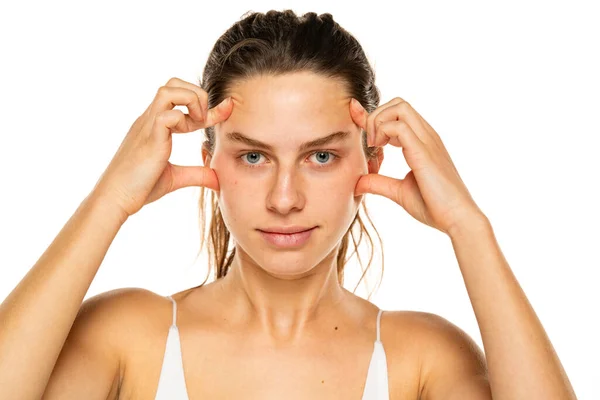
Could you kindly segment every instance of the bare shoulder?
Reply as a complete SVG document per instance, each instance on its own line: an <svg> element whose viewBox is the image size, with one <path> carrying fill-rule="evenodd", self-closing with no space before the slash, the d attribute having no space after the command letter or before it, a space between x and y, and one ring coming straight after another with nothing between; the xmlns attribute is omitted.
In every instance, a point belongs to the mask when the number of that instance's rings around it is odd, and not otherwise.
<svg viewBox="0 0 600 400"><path fill-rule="evenodd" d="M484 352L473 339L462 329L442 316L433 313L417 311L390 311L388 317L388 335L392 337L390 341L407 340L416 348L419 354L420 373L419 392L422 399L459 398L488 399L489 387L487 365ZM456 392L451 393L447 392L451 387L458 388Z"/></svg>
<svg viewBox="0 0 600 400"><path fill-rule="evenodd" d="M161 365L163 360L166 339L173 320L174 303L166 297L142 288L129 287L117 289L102 293L88 299L81 312L94 314L96 320L104 320L105 324L97 335L95 342L114 342L114 350L119 359L118 398L149 398L154 395L159 378ZM178 303L177 310L182 300L192 289L170 295Z"/></svg>
<svg viewBox="0 0 600 400"><path fill-rule="evenodd" d="M93 394L109 399L117 398L123 378L127 345L135 340L134 336L141 332L137 329L132 329L131 326L153 323L147 317L153 308L157 310L167 309L168 304L161 306L161 297L147 290L135 288L126 288L104 292L86 299L80 306L48 382L44 395L47 399L64 398L68 392L69 398L86 398ZM168 299L162 299L168 303Z"/></svg>
<svg viewBox="0 0 600 400"><path fill-rule="evenodd" d="M90 346L96 346L98 351L109 351L114 353L119 362L121 377L132 347L152 337L154 333L168 330L172 312L171 303L167 298L146 289L134 287L116 289L100 293L85 300L81 306L73 329L85 331L76 336L85 337Z"/></svg>
<svg viewBox="0 0 600 400"><path fill-rule="evenodd" d="M170 301L166 298L146 289L134 287L116 289L100 293L85 300L80 309L78 316L79 323L83 325L90 323L105 326L102 330L106 335L109 331L113 337L121 343L114 343L124 345L129 339L136 339L134 327L144 328L161 322L158 318L152 318L158 314L166 314L170 312ZM166 317L163 322L168 322L170 318Z"/></svg>
<svg viewBox="0 0 600 400"><path fill-rule="evenodd" d="M140 312L153 308L160 304L166 305L169 301L166 298L146 289L134 287L116 289L100 293L85 300L80 308L79 315L83 318L88 315L93 315L95 319L102 319L106 322L113 324L141 316Z"/></svg>

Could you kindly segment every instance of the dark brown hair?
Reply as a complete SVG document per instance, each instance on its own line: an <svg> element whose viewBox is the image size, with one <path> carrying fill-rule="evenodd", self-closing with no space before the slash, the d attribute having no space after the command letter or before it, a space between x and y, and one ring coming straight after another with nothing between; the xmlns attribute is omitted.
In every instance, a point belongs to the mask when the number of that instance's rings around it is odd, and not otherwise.
<svg viewBox="0 0 600 400"><path fill-rule="evenodd" d="M375 84L375 75L359 42L336 22L330 13L318 15L312 11L299 17L291 10L276 11L272 10L265 13L251 12L244 14L241 20L233 24L216 42L210 53L199 84L208 94L208 107L212 108L229 96L228 89L235 83L261 75L272 76L305 71L340 81L349 95L357 100L370 113L379 105L380 93ZM223 278L227 273L235 255L235 246L230 250L230 234L221 215L215 193L211 191L212 216L209 225L208 246L209 267L206 278L200 286L207 282L211 269L216 266L215 279ZM357 286L363 279L373 260L373 241L364 224L359 211L342 240L337 256L337 272L340 285L344 284L344 267L353 254L357 256L363 272ZM199 200L201 237L199 255L206 243L205 222L205 190L202 186ZM357 250L365 234L371 248L368 266L365 270ZM212 155L215 144L214 127L205 128L205 140L202 146ZM377 147L369 148L366 143L366 134L363 130L363 149L368 161L377 156ZM363 200L362 205L365 216L376 232L383 251L383 243L369 216ZM346 258L350 237L355 250ZM354 231L357 227L359 231L358 241ZM380 285L383 277L383 254Z"/></svg>

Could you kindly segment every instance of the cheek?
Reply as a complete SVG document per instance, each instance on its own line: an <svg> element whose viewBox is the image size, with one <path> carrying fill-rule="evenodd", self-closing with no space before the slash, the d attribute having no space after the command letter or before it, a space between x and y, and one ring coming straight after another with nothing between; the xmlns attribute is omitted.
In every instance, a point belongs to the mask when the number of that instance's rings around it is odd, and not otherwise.
<svg viewBox="0 0 600 400"><path fill-rule="evenodd" d="M220 206L230 212L242 213L246 212L245 208L251 208L255 201L256 200L251 198L256 191L255 185L252 185L251 181L245 179L234 173L224 171L223 178L219 177L220 193L219 200Z"/></svg>
<svg viewBox="0 0 600 400"><path fill-rule="evenodd" d="M225 155L216 152L212 160L211 166L216 172L219 182L219 189L218 205L226 225L230 231L237 224L244 221L240 219L247 211L243 208L248 206L248 200L244 200L249 190L243 186L248 185L245 180L236 175L235 166L228 162Z"/></svg>
<svg viewBox="0 0 600 400"><path fill-rule="evenodd" d="M211 162L211 166L215 171L218 177L221 196L227 195L229 196L244 192L256 184L249 179L245 179L244 175L240 174L240 167L235 164L230 155L215 152L215 156Z"/></svg>
<svg viewBox="0 0 600 400"><path fill-rule="evenodd" d="M351 214L355 212L357 205L357 199L354 195L356 184L362 174L361 168L351 167L341 169L335 173L321 179L316 179L312 180L307 193L312 202L319 208L325 212L338 215L349 212Z"/></svg>
<svg viewBox="0 0 600 400"><path fill-rule="evenodd" d="M252 217L256 212L256 208L252 200L247 197L248 189L242 189L237 179L234 179L221 186L219 194L218 205L224 222L228 229L234 237L238 237L241 231L245 230L244 227L252 226Z"/></svg>

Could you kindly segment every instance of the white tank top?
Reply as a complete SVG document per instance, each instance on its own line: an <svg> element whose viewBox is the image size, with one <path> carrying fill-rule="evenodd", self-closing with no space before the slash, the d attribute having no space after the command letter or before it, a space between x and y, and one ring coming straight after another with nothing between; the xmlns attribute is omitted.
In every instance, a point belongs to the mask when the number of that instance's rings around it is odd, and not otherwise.
<svg viewBox="0 0 600 400"><path fill-rule="evenodd" d="M156 395L155 400L189 400L187 392L184 374L179 333L176 323L176 316L177 308L175 300L171 297L167 296L173 302L173 321L168 333L163 362ZM387 365L386 355L380 337L380 321L383 310L379 310L377 318L377 337L374 343L374 347L369 366L362 398L362 400L389 400Z"/></svg>

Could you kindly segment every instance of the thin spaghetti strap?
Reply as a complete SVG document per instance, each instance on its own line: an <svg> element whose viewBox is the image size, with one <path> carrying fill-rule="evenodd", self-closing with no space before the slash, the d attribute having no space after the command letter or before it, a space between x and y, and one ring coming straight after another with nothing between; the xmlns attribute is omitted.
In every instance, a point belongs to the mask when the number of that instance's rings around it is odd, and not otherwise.
<svg viewBox="0 0 600 400"><path fill-rule="evenodd" d="M172 326L176 326L176 321L177 307L176 302L171 296L167 296L167 298L168 298L172 301L173 305L173 322Z"/></svg>
<svg viewBox="0 0 600 400"><path fill-rule="evenodd" d="M377 320L377 340L379 343L380 339L380 324L381 316L383 312L383 309L380 309L378 313Z"/></svg>

